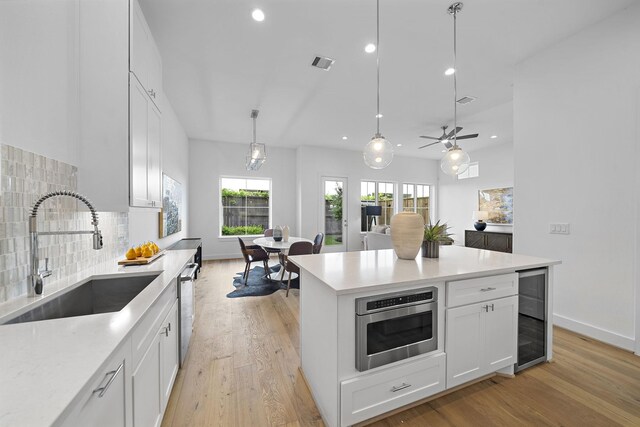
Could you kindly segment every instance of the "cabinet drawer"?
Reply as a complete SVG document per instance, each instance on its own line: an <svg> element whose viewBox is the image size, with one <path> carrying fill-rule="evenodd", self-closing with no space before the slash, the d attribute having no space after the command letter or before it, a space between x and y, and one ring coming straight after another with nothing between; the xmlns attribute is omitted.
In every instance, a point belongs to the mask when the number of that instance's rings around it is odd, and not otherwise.
<svg viewBox="0 0 640 427"><path fill-rule="evenodd" d="M446 362L445 353L440 354L379 371L375 373L366 375L341 382L341 425L346 426L354 424L395 409L440 392L445 389Z"/></svg>
<svg viewBox="0 0 640 427"><path fill-rule="evenodd" d="M158 328L177 298L177 290L175 279L167 288L150 309L140 323L132 333L133 357L133 366L136 367L144 355L147 349L157 334Z"/></svg>
<svg viewBox="0 0 640 427"><path fill-rule="evenodd" d="M474 303L518 294L518 275L515 273L501 275L447 282L447 308Z"/></svg>

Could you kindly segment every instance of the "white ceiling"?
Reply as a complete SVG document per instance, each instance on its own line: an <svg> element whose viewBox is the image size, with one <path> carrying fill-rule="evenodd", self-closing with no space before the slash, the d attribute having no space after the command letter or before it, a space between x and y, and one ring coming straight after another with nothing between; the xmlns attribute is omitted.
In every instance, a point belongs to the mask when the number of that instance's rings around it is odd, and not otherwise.
<svg viewBox="0 0 640 427"><path fill-rule="evenodd" d="M375 132L375 54L366 54L363 49L366 44L375 41L375 0L140 0L163 57L164 88L189 137L236 143L249 143L252 136L251 109L259 109L258 140L274 146L290 147L312 145L361 150ZM631 4L635 0L468 0L458 19L458 94L479 97L474 103L459 107L458 124L467 132L480 133L480 137L460 144L468 151L513 140L512 87L515 66L519 61ZM453 126L453 79L442 74L452 63L452 19L446 12L450 0L381 0L381 127L381 131L393 144L402 143L396 150L397 155L441 158L441 146L418 150L426 141L417 135L440 136L442 124ZM315 55L329 56L337 61L329 72L309 66ZM256 6L263 9L267 18L261 23L251 20L251 12Z"/></svg>

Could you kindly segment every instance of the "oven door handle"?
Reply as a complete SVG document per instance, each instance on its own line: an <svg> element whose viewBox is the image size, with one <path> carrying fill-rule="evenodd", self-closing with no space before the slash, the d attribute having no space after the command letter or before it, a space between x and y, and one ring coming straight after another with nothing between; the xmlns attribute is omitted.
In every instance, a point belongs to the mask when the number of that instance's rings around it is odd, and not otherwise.
<svg viewBox="0 0 640 427"><path fill-rule="evenodd" d="M180 280L181 282L188 281L194 281L198 268L198 264L194 263L192 263L187 265L185 269L182 272L180 276Z"/></svg>
<svg viewBox="0 0 640 427"><path fill-rule="evenodd" d="M437 301L427 303L387 310L364 315L357 315L358 323L369 323L387 320L394 318L432 311L437 314Z"/></svg>

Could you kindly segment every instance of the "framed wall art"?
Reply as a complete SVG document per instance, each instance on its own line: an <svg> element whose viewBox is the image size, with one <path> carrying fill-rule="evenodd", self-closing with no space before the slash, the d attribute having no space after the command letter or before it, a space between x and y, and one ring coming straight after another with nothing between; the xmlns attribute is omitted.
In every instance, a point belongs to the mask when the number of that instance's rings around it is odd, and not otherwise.
<svg viewBox="0 0 640 427"><path fill-rule="evenodd" d="M159 214L159 237L162 238L181 231L183 209L182 208L182 185L164 173L162 176L162 208Z"/></svg>
<svg viewBox="0 0 640 427"><path fill-rule="evenodd" d="M478 210L488 212L488 217L487 224L494 225L513 225L513 187L506 187L504 188L499 188L483 190L478 190Z"/></svg>

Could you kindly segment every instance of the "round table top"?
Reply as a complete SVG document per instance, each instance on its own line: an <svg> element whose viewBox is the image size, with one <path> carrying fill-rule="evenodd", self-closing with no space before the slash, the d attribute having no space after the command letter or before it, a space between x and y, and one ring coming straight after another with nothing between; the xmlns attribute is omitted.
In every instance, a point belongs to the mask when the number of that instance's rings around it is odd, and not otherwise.
<svg viewBox="0 0 640 427"><path fill-rule="evenodd" d="M260 237L253 240L253 243L262 247L265 248L288 250L293 243L303 241L313 243L313 241L305 238L297 237L290 236L287 242L283 241L277 242L273 240L273 237Z"/></svg>

